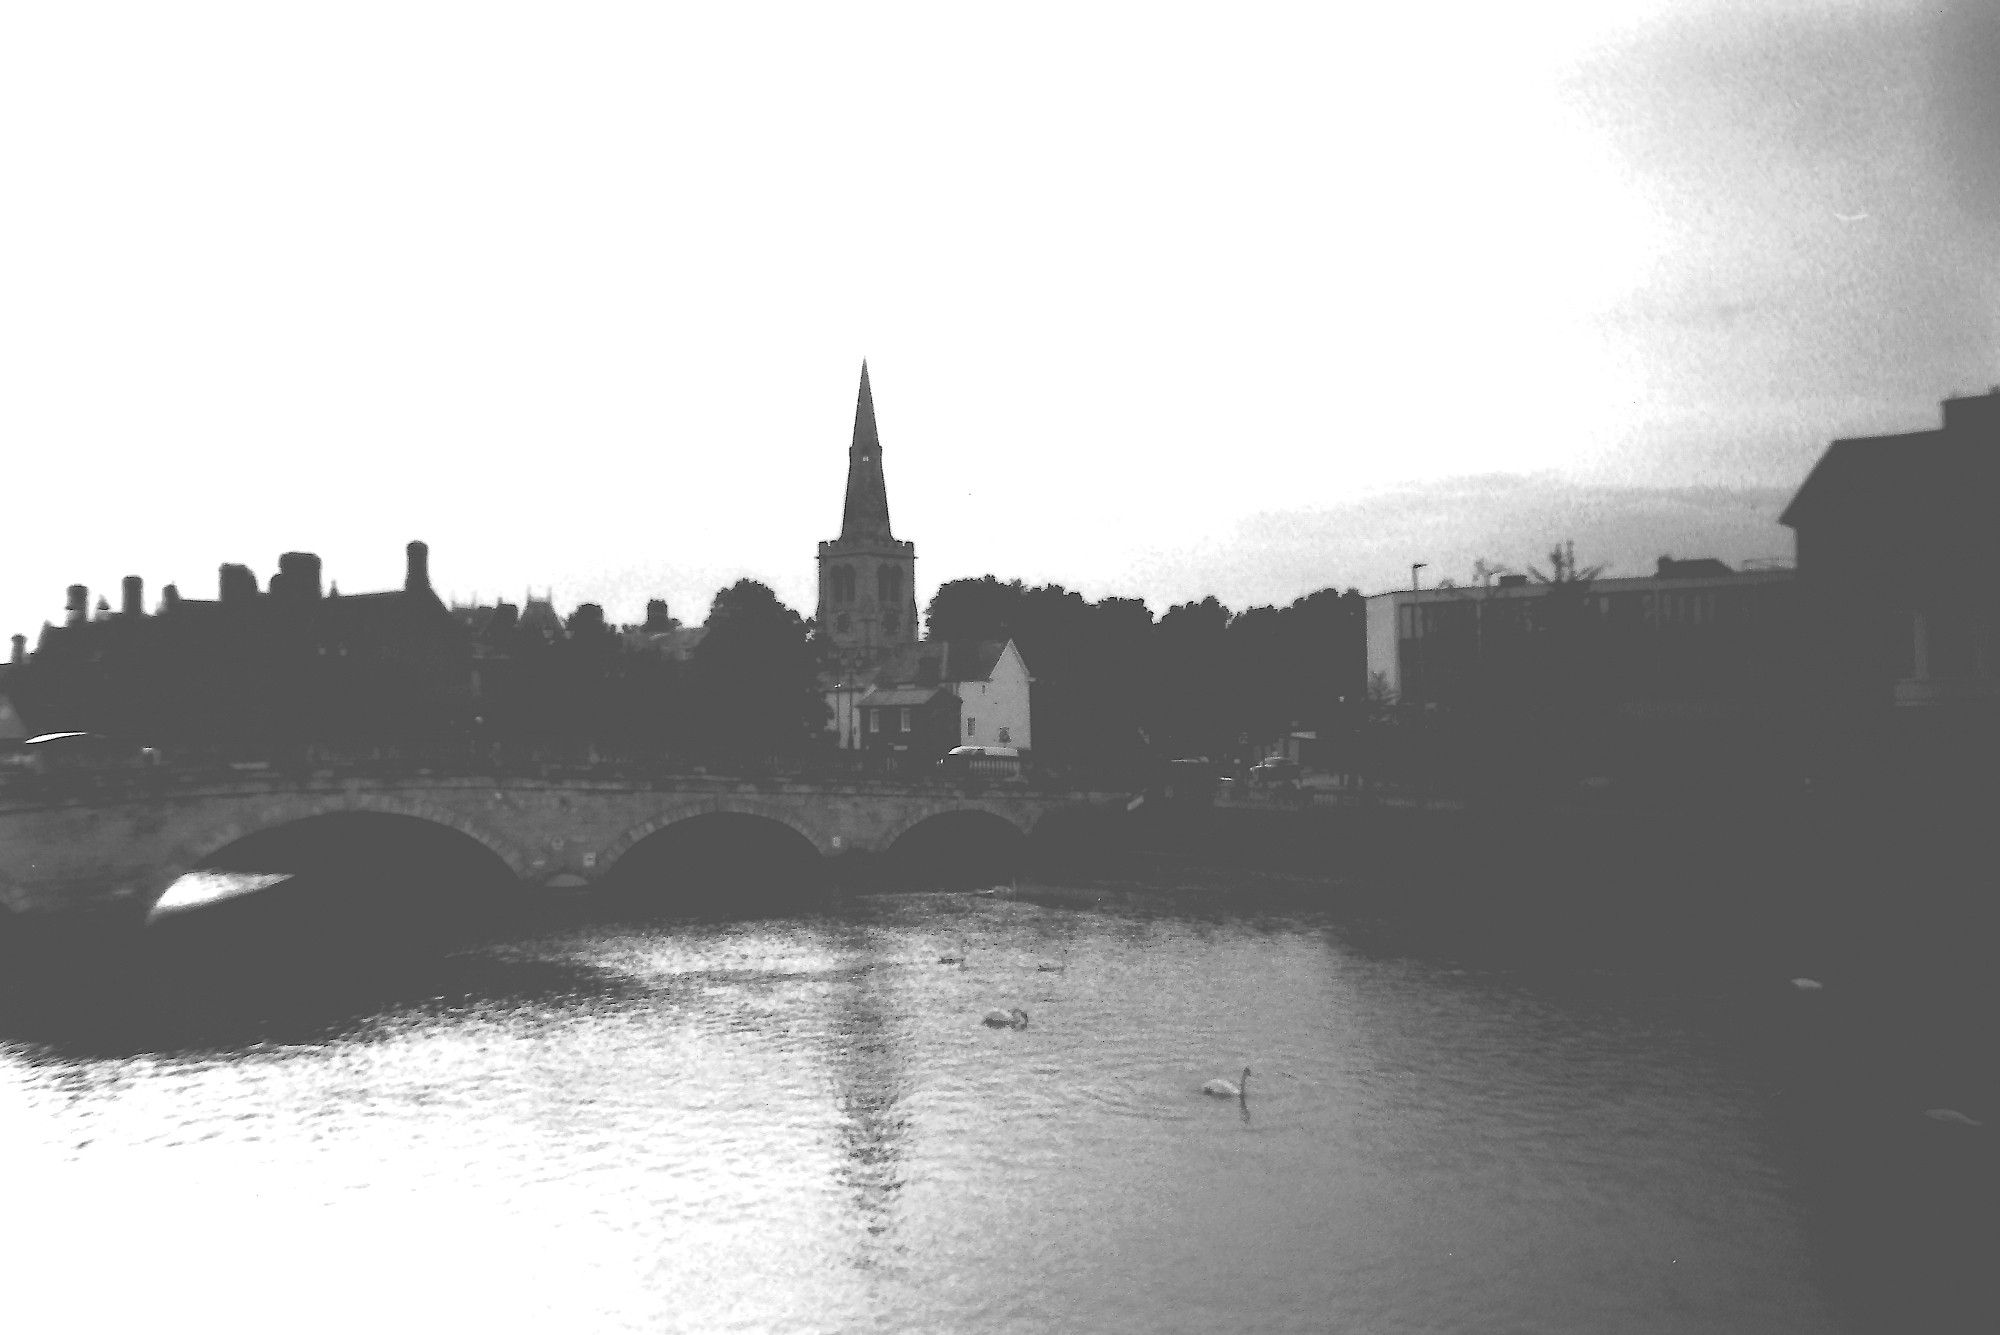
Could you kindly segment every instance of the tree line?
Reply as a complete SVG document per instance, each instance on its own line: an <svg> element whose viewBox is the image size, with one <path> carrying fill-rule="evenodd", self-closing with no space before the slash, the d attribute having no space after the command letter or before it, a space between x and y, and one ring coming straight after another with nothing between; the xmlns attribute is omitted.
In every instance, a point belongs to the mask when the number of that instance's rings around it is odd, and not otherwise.
<svg viewBox="0 0 2000 1335"><path fill-rule="evenodd" d="M1350 726L1366 712L1365 601L1356 590L1321 589L1284 607L1260 606L1233 612L1213 596L1172 606L1156 620L1143 600L1111 596L1093 602L1057 584L1029 586L988 576L942 584L926 611L930 637L951 642L1014 639L1034 679L1035 734L1041 759L1052 765L1123 767L1150 760L1202 756L1218 762L1246 759L1294 729L1327 731Z"/></svg>
<svg viewBox="0 0 2000 1335"><path fill-rule="evenodd" d="M235 607L216 604L53 628L7 688L32 729L94 731L166 748L231 755L451 750L584 759L680 757L723 764L812 755L828 744L820 675L832 664L811 623L760 583L746 579L718 592L693 650L665 652L644 627L612 627L596 604L581 604L561 626L525 624L508 604L477 620L449 611L429 593L301 600L264 594ZM1064 767L1119 767L1172 756L1238 757L1294 728L1329 728L1359 708L1365 693L1363 599L1327 588L1285 606L1231 610L1212 597L1175 606L1158 618L1137 598L1088 599L1059 585L1028 586L988 575L943 584L927 609L929 637L950 642L1017 641L1035 679L1033 702L1041 760Z"/></svg>

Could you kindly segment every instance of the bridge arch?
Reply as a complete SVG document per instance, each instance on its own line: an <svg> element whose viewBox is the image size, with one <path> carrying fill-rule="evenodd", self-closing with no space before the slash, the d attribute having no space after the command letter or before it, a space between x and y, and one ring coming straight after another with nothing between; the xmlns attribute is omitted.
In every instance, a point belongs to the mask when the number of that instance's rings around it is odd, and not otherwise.
<svg viewBox="0 0 2000 1335"><path fill-rule="evenodd" d="M831 833L803 820L798 803L764 798L754 794L719 794L671 804L655 815L625 830L602 849L598 861L601 872L610 873L633 847L649 837L673 826L705 815L726 814L759 817L789 828L824 856L836 851Z"/></svg>
<svg viewBox="0 0 2000 1335"><path fill-rule="evenodd" d="M208 826L181 842L175 849L171 861L176 869L166 883L183 873L204 866L233 845L260 834L321 817L346 814L392 816L413 819L454 831L482 846L520 879L530 871L530 855L506 840L468 820L448 806L389 793L355 792L299 794L259 800L253 813L217 826Z"/></svg>
<svg viewBox="0 0 2000 1335"><path fill-rule="evenodd" d="M892 848L906 835L928 822L941 818L975 813L1003 822L1025 838L1032 833L1032 828L998 803L961 800L927 804L906 815L899 821L891 825L882 842L884 851Z"/></svg>
<svg viewBox="0 0 2000 1335"><path fill-rule="evenodd" d="M1014 878L1025 868L1029 830L1008 810L987 803L959 801L928 804L897 822L890 837L883 841L880 871L888 884L911 888L966 888Z"/></svg>

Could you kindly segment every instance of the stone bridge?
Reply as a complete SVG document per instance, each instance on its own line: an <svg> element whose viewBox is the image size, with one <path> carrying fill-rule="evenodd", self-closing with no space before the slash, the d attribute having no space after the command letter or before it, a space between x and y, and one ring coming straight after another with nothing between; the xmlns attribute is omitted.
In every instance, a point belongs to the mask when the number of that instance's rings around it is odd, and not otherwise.
<svg viewBox="0 0 2000 1335"><path fill-rule="evenodd" d="M93 775L54 775L0 784L0 908L17 915L109 914L139 920L180 875L205 865L239 839L297 821L338 813L371 813L414 818L456 831L483 846L529 885L589 883L607 874L640 840L682 822L715 812L753 816L792 831L826 856L884 852L920 824L953 813L979 812L1028 836L1050 811L1123 807L1123 794L1048 791L1008 785L958 787L865 780L735 779L689 776L644 780L590 777L346 776L194 775L154 770Z"/></svg>

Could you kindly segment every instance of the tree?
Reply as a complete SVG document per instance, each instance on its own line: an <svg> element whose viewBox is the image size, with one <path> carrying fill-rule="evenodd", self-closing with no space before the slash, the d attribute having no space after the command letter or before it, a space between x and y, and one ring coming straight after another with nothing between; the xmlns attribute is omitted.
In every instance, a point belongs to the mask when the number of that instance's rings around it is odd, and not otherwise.
<svg viewBox="0 0 2000 1335"><path fill-rule="evenodd" d="M974 642L1008 639L1013 634L1024 594L1023 586L1018 579L1003 583L991 574L978 578L952 581L942 584L926 609L926 627L930 639L949 642Z"/></svg>
<svg viewBox="0 0 2000 1335"><path fill-rule="evenodd" d="M692 728L697 746L712 755L741 759L763 759L802 752L816 740L825 727L825 704L816 687L816 663L805 620L763 584L746 578L716 594L707 622L705 636L695 650L692 663Z"/></svg>

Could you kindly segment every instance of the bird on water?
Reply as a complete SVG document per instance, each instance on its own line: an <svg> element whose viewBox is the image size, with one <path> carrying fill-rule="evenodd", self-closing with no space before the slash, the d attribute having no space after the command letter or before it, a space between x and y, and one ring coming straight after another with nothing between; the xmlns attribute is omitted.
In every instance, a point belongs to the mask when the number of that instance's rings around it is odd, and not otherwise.
<svg viewBox="0 0 2000 1335"><path fill-rule="evenodd" d="M1018 1008L1006 1009L995 1009L988 1011L983 1017L983 1023L992 1027L1026 1028L1029 1018L1026 1012Z"/></svg>
<svg viewBox="0 0 2000 1335"><path fill-rule="evenodd" d="M1211 1079L1203 1085L1201 1090L1204 1094L1219 1097L1244 1099L1247 1095L1247 1086L1251 1073L1251 1068L1245 1067L1237 1085L1220 1078Z"/></svg>

